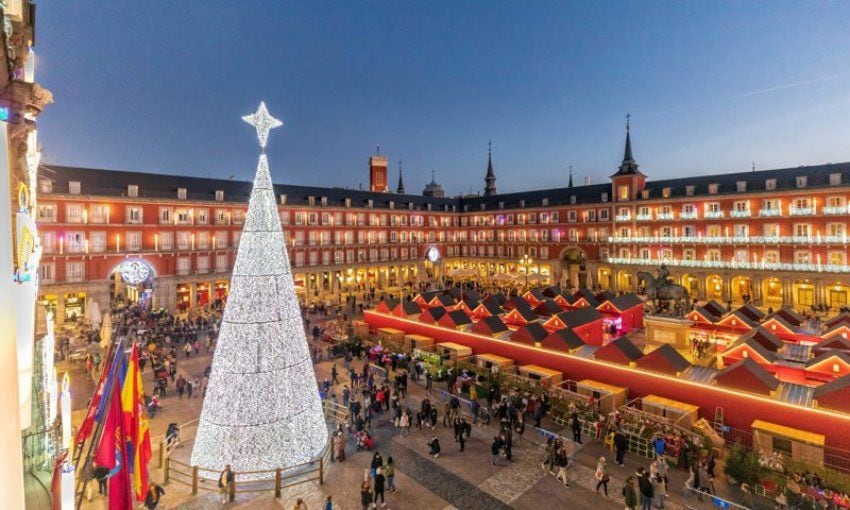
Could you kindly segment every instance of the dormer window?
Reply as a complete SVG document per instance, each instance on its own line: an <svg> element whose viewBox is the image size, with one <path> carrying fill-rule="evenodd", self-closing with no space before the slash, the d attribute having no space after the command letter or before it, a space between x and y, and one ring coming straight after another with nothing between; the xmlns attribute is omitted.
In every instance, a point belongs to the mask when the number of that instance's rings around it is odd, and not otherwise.
<svg viewBox="0 0 850 510"><path fill-rule="evenodd" d="M216 190L215 193L215 201L224 201L224 191L222 190Z"/></svg>
<svg viewBox="0 0 850 510"><path fill-rule="evenodd" d="M524 208L525 206L525 200L523 199L522 198L519 202L519 206L520 208Z"/></svg>
<svg viewBox="0 0 850 510"><path fill-rule="evenodd" d="M39 191L42 193L52 193L53 189L53 182L49 179L41 179L39 182Z"/></svg>
<svg viewBox="0 0 850 510"><path fill-rule="evenodd" d="M389 204L389 209L394 209L395 207L395 202L393 201L389 201L388 206Z"/></svg>
<svg viewBox="0 0 850 510"><path fill-rule="evenodd" d="M504 209L504 203L503 201L499 201L498 206L499 209Z"/></svg>
<svg viewBox="0 0 850 510"><path fill-rule="evenodd" d="M69 194L75 195L79 195L81 192L81 182L79 181L69 181Z"/></svg>
<svg viewBox="0 0 850 510"><path fill-rule="evenodd" d="M769 191L777 189L776 188L776 181L775 177L770 179L766 179L765 182L765 189Z"/></svg>
<svg viewBox="0 0 850 510"><path fill-rule="evenodd" d="M796 179L796 187L799 188L805 188L807 185L807 176L797 176Z"/></svg>
<svg viewBox="0 0 850 510"><path fill-rule="evenodd" d="M576 204L577 199L575 195L571 195L569 200L570 202L570 204Z"/></svg>
<svg viewBox="0 0 850 510"><path fill-rule="evenodd" d="M662 189L662 197L665 198L669 198L671 194L671 189L670 187L666 187Z"/></svg>
<svg viewBox="0 0 850 510"><path fill-rule="evenodd" d="M350 208L351 206L351 198L345 198L344 201L344 205L346 208Z"/></svg>
<svg viewBox="0 0 850 510"><path fill-rule="evenodd" d="M280 205L286 205L287 201L287 195L285 194L281 194L280 197Z"/></svg>
<svg viewBox="0 0 850 510"><path fill-rule="evenodd" d="M480 205L480 210L484 211L485 209L486 211L486 204L482 203Z"/></svg>
<svg viewBox="0 0 850 510"><path fill-rule="evenodd" d="M322 196L321 199L321 206L326 207L328 204L328 199L326 196Z"/></svg>
<svg viewBox="0 0 850 510"><path fill-rule="evenodd" d="M186 188L177 188L177 200L186 200Z"/></svg>
<svg viewBox="0 0 850 510"><path fill-rule="evenodd" d="M367 200L367 207L371 209L372 207L373 209L373 201L374 200L371 199Z"/></svg>
<svg viewBox="0 0 850 510"><path fill-rule="evenodd" d="M549 199L547 198L543 198L542 201L542 205L543 207L547 207L549 204Z"/></svg>
<svg viewBox="0 0 850 510"><path fill-rule="evenodd" d="M719 190L719 184L715 183L713 183L708 185L708 193L711 194L717 194Z"/></svg>
<svg viewBox="0 0 850 510"><path fill-rule="evenodd" d="M840 185L842 181L841 174L842 173L831 173L829 176L829 184L833 186Z"/></svg>
<svg viewBox="0 0 850 510"><path fill-rule="evenodd" d="M648 200L650 197L650 190L646 189L645 189L641 191L641 198L644 200Z"/></svg>
<svg viewBox="0 0 850 510"><path fill-rule="evenodd" d="M311 206L315 206L315 197L313 196L308 196L308 205Z"/></svg>
<svg viewBox="0 0 850 510"><path fill-rule="evenodd" d="M604 202L608 202L608 194L607 192L603 192L601 195L601 201Z"/></svg>
<svg viewBox="0 0 850 510"><path fill-rule="evenodd" d="M138 185L128 185L127 188L127 193L128 197L134 198L138 197L138 193L139 189Z"/></svg>
<svg viewBox="0 0 850 510"><path fill-rule="evenodd" d="M414 203L412 202L408 202L408 208L409 210L413 210L414 208Z"/></svg>
<svg viewBox="0 0 850 510"><path fill-rule="evenodd" d="M745 181L737 181L736 186L737 191L740 192L745 192L747 189L747 182Z"/></svg>
<svg viewBox="0 0 850 510"><path fill-rule="evenodd" d="M695 192L695 186L693 185L687 185L686 188L686 195L689 196L694 196Z"/></svg>

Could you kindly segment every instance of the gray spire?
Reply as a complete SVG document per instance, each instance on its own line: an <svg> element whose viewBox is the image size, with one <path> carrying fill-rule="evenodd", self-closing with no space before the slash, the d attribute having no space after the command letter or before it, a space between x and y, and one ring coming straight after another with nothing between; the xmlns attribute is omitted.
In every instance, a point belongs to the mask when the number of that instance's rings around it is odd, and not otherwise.
<svg viewBox="0 0 850 510"><path fill-rule="evenodd" d="M630 137L630 119L631 115L627 113L626 120L627 118L626 129L626 140L623 160L618 170L614 175L631 175L638 174L643 175L639 170L639 166L634 159L632 149Z"/></svg>
<svg viewBox="0 0 850 510"><path fill-rule="evenodd" d="M400 159L399 164L399 177L398 182L397 193L401 194L405 194L405 190L403 182L402 173L402 162Z"/></svg>
<svg viewBox="0 0 850 510"><path fill-rule="evenodd" d="M572 165L570 165L569 168L569 175L568 188L573 188L574 184L573 185L573 180Z"/></svg>
<svg viewBox="0 0 850 510"><path fill-rule="evenodd" d="M497 194L496 182L495 184L496 179L493 168L492 161L492 142L488 142L488 162L487 171L485 179L485 187L484 196L490 196Z"/></svg>

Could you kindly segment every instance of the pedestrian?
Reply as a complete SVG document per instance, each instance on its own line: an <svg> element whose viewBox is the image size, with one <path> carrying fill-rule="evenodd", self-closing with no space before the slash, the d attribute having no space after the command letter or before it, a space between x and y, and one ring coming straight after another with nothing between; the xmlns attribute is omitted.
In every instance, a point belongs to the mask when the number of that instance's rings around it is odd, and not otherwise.
<svg viewBox="0 0 850 510"><path fill-rule="evenodd" d="M395 493L397 490L394 484L394 464L392 456L388 456L386 464L384 468L384 474L386 478L387 486L387 492L391 493Z"/></svg>
<svg viewBox="0 0 850 510"><path fill-rule="evenodd" d="M441 449L439 440L435 435L427 444L429 448L429 454L436 458L439 456Z"/></svg>
<svg viewBox="0 0 850 510"><path fill-rule="evenodd" d="M184 379L182 375L176 380L176 386L180 400L181 398L182 400L185 389L186 383L185 377Z"/></svg>
<svg viewBox="0 0 850 510"><path fill-rule="evenodd" d="M634 485L634 477L630 475L626 479L622 491L623 496L626 510L635 510L637 503L637 496Z"/></svg>
<svg viewBox="0 0 850 510"><path fill-rule="evenodd" d="M491 445L491 454L492 458L491 461L491 465L495 466L498 462L500 452L504 444L500 436L494 436L493 441Z"/></svg>
<svg viewBox="0 0 850 510"><path fill-rule="evenodd" d="M360 491L361 497L361 504L362 510L368 510L372 503L372 490L371 483L368 470L366 471L363 479L361 483Z"/></svg>
<svg viewBox="0 0 850 510"><path fill-rule="evenodd" d="M373 488L374 494L373 501L376 506L380 498L381 501L381 508L384 508L388 505L386 505L384 493L385 493L385 478L382 468L378 468L375 473L374 477L374 481Z"/></svg>
<svg viewBox="0 0 850 510"><path fill-rule="evenodd" d="M373 456L371 463L370 470L371 468L370 475L374 477L378 469L383 466L383 459L379 451L376 451Z"/></svg>
<svg viewBox="0 0 850 510"><path fill-rule="evenodd" d="M341 462L345 461L345 449L346 443L345 434L341 431L336 434L336 443L337 461Z"/></svg>
<svg viewBox="0 0 850 510"><path fill-rule="evenodd" d="M605 497L608 497L608 483L610 479L609 475L607 473L607 468L606 459L604 456L599 458L596 468L595 475L597 482L595 490L598 494L601 486L604 490Z"/></svg>
<svg viewBox="0 0 850 510"><path fill-rule="evenodd" d="M186 388L187 392L187 398L190 399L192 398L194 387L192 380L187 380Z"/></svg>
<svg viewBox="0 0 850 510"><path fill-rule="evenodd" d="M578 417L578 412L573 412L571 420L571 428L573 435L573 442L580 444L582 443L581 438L581 424Z"/></svg>
<svg viewBox="0 0 850 510"><path fill-rule="evenodd" d="M654 487L652 482L649 477L649 474L641 466L636 473L638 477L638 486L641 496L642 510L652 510L652 503L654 496Z"/></svg>
<svg viewBox="0 0 850 510"><path fill-rule="evenodd" d="M187 341L185 344L184 349L186 359L187 358L189 358L192 350L192 348L191 344Z"/></svg>
<svg viewBox="0 0 850 510"><path fill-rule="evenodd" d="M335 364L334 365L333 363L331 372L332 380L332 384L337 385L335 384L339 384L337 368Z"/></svg>
<svg viewBox="0 0 850 510"><path fill-rule="evenodd" d="M657 474L653 480L653 491L655 502L655 506L660 509L664 509L664 500L666 493L666 485L663 478L660 474Z"/></svg>
<svg viewBox="0 0 850 510"><path fill-rule="evenodd" d="M308 508L306 504L303 499L304 498L297 498L297 500L292 510L308 510Z"/></svg>
<svg viewBox="0 0 850 510"><path fill-rule="evenodd" d="M150 484L144 500L144 507L149 510L155 510L160 502L161 496L165 494L165 492L162 487L152 482Z"/></svg>
<svg viewBox="0 0 850 510"><path fill-rule="evenodd" d="M233 486L235 478L234 474L229 463L227 464L221 473L219 478L218 485L222 503L225 504L232 498Z"/></svg>
<svg viewBox="0 0 850 510"><path fill-rule="evenodd" d="M613 440L615 447L616 452L615 461L619 466L624 466L624 457L626 452L628 448L628 439L626 435L618 428L614 434Z"/></svg>
<svg viewBox="0 0 850 510"><path fill-rule="evenodd" d="M558 467L558 473L556 477L559 481L561 481L566 488L571 488L568 482L567 473L567 468L569 464L569 459L565 450L566 449L560 449L556 454L556 463Z"/></svg>
<svg viewBox="0 0 850 510"><path fill-rule="evenodd" d="M334 510L334 508L331 495L328 495L325 501L325 503L323 507L323 510Z"/></svg>

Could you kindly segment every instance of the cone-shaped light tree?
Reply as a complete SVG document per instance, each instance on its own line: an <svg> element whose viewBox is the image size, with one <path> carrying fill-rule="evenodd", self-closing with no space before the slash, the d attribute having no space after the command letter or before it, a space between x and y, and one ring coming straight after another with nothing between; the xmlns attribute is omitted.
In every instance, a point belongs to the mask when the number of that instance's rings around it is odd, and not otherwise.
<svg viewBox="0 0 850 510"><path fill-rule="evenodd" d="M256 113L242 118L256 127L261 150L245 223L232 273L230 294L227 301L191 460L192 464L209 470L221 470L227 463L237 472L287 468L319 457L326 445L328 436L295 289L266 155L264 151L269 130L283 124L269 115L265 105L261 103Z"/></svg>

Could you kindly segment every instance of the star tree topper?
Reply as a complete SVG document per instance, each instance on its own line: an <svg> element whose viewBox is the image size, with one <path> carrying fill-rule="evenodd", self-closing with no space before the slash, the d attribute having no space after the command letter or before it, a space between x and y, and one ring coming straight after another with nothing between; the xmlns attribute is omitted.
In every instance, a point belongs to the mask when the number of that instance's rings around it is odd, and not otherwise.
<svg viewBox="0 0 850 510"><path fill-rule="evenodd" d="M264 102L262 101L255 113L241 117L245 122L255 127L257 131L258 140L262 149L265 148L269 131L274 128L282 126L283 122L276 118L270 115Z"/></svg>

